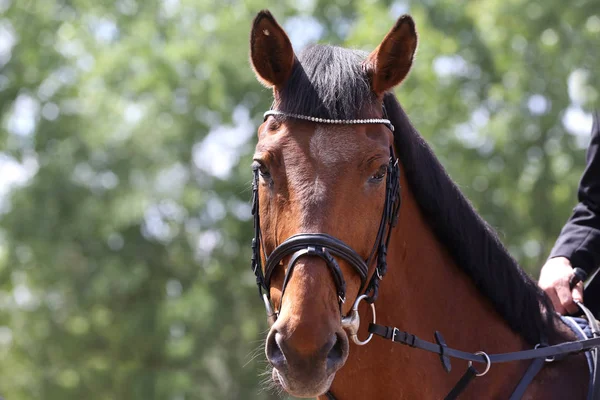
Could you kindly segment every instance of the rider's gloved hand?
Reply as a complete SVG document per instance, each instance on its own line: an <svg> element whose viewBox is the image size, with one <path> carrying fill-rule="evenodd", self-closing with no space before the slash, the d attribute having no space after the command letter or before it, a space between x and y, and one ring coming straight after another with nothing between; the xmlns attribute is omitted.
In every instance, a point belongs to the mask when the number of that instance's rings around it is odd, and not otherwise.
<svg viewBox="0 0 600 400"><path fill-rule="evenodd" d="M583 302L583 282L578 282L571 291L570 281L574 275L574 270L569 260L564 257L556 257L548 260L541 270L540 277L538 284L547 294L552 302L557 312L562 315L577 313L578 308L574 301Z"/></svg>

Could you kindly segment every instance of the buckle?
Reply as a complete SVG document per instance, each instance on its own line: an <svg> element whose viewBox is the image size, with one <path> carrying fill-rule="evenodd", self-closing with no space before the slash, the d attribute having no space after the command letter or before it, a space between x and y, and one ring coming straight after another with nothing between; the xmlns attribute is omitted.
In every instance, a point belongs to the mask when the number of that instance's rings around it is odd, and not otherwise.
<svg viewBox="0 0 600 400"><path fill-rule="evenodd" d="M394 342L395 342L395 338L398 333L399 335L399 331L400 332L398 328L394 327L393 330L392 336L391 340Z"/></svg>

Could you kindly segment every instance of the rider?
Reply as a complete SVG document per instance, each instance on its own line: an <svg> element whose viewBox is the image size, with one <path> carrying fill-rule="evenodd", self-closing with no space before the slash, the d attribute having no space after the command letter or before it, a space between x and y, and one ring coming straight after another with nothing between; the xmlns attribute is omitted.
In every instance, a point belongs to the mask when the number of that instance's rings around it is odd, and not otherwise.
<svg viewBox="0 0 600 400"><path fill-rule="evenodd" d="M548 259L540 272L539 286L548 294L557 312L561 314L569 314L577 312L578 308L573 300L583 301L583 283L578 283L571 291L570 286L570 280L574 275L574 268L581 268L591 277L600 266L600 112L594 113L594 123L592 128L591 141L587 154L587 166L581 179L578 194L579 203L575 207L571 216L563 228ZM598 317L600 309L600 277L592 280L585 291L585 305Z"/></svg>

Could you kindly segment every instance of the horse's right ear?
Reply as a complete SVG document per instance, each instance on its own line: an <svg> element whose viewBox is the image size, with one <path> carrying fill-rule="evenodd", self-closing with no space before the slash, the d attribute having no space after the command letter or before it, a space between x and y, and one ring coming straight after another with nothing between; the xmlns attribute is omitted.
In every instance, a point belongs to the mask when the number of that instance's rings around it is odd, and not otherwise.
<svg viewBox="0 0 600 400"><path fill-rule="evenodd" d="M250 54L252 65L258 79L266 86L278 89L283 86L290 76L295 62L295 57L291 43L287 35L268 10L263 10L256 16L254 20L250 38Z"/></svg>

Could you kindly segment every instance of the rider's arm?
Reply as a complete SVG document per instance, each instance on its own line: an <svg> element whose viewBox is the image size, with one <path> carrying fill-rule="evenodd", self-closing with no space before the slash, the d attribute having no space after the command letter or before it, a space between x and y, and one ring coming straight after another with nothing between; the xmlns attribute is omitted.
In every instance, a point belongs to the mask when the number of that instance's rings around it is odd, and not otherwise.
<svg viewBox="0 0 600 400"><path fill-rule="evenodd" d="M549 258L558 257L564 257L570 260L572 266L581 268L590 274L600 265L600 126L599 115L598 111L595 115L591 141L587 154L587 166L581 180L578 192L579 202L575 208L571 217L563 228Z"/></svg>
<svg viewBox="0 0 600 400"><path fill-rule="evenodd" d="M581 282L572 290L569 283L574 274L573 268L578 267L583 269L590 275L600 264L600 116L598 112L594 116L591 141L587 154L587 166L582 177L578 192L579 202L575 208L572 215L563 228L547 261L541 271L539 282L540 287L545 291L552 302L556 311L561 314L574 313L578 309L573 300L583 301L583 286Z"/></svg>

